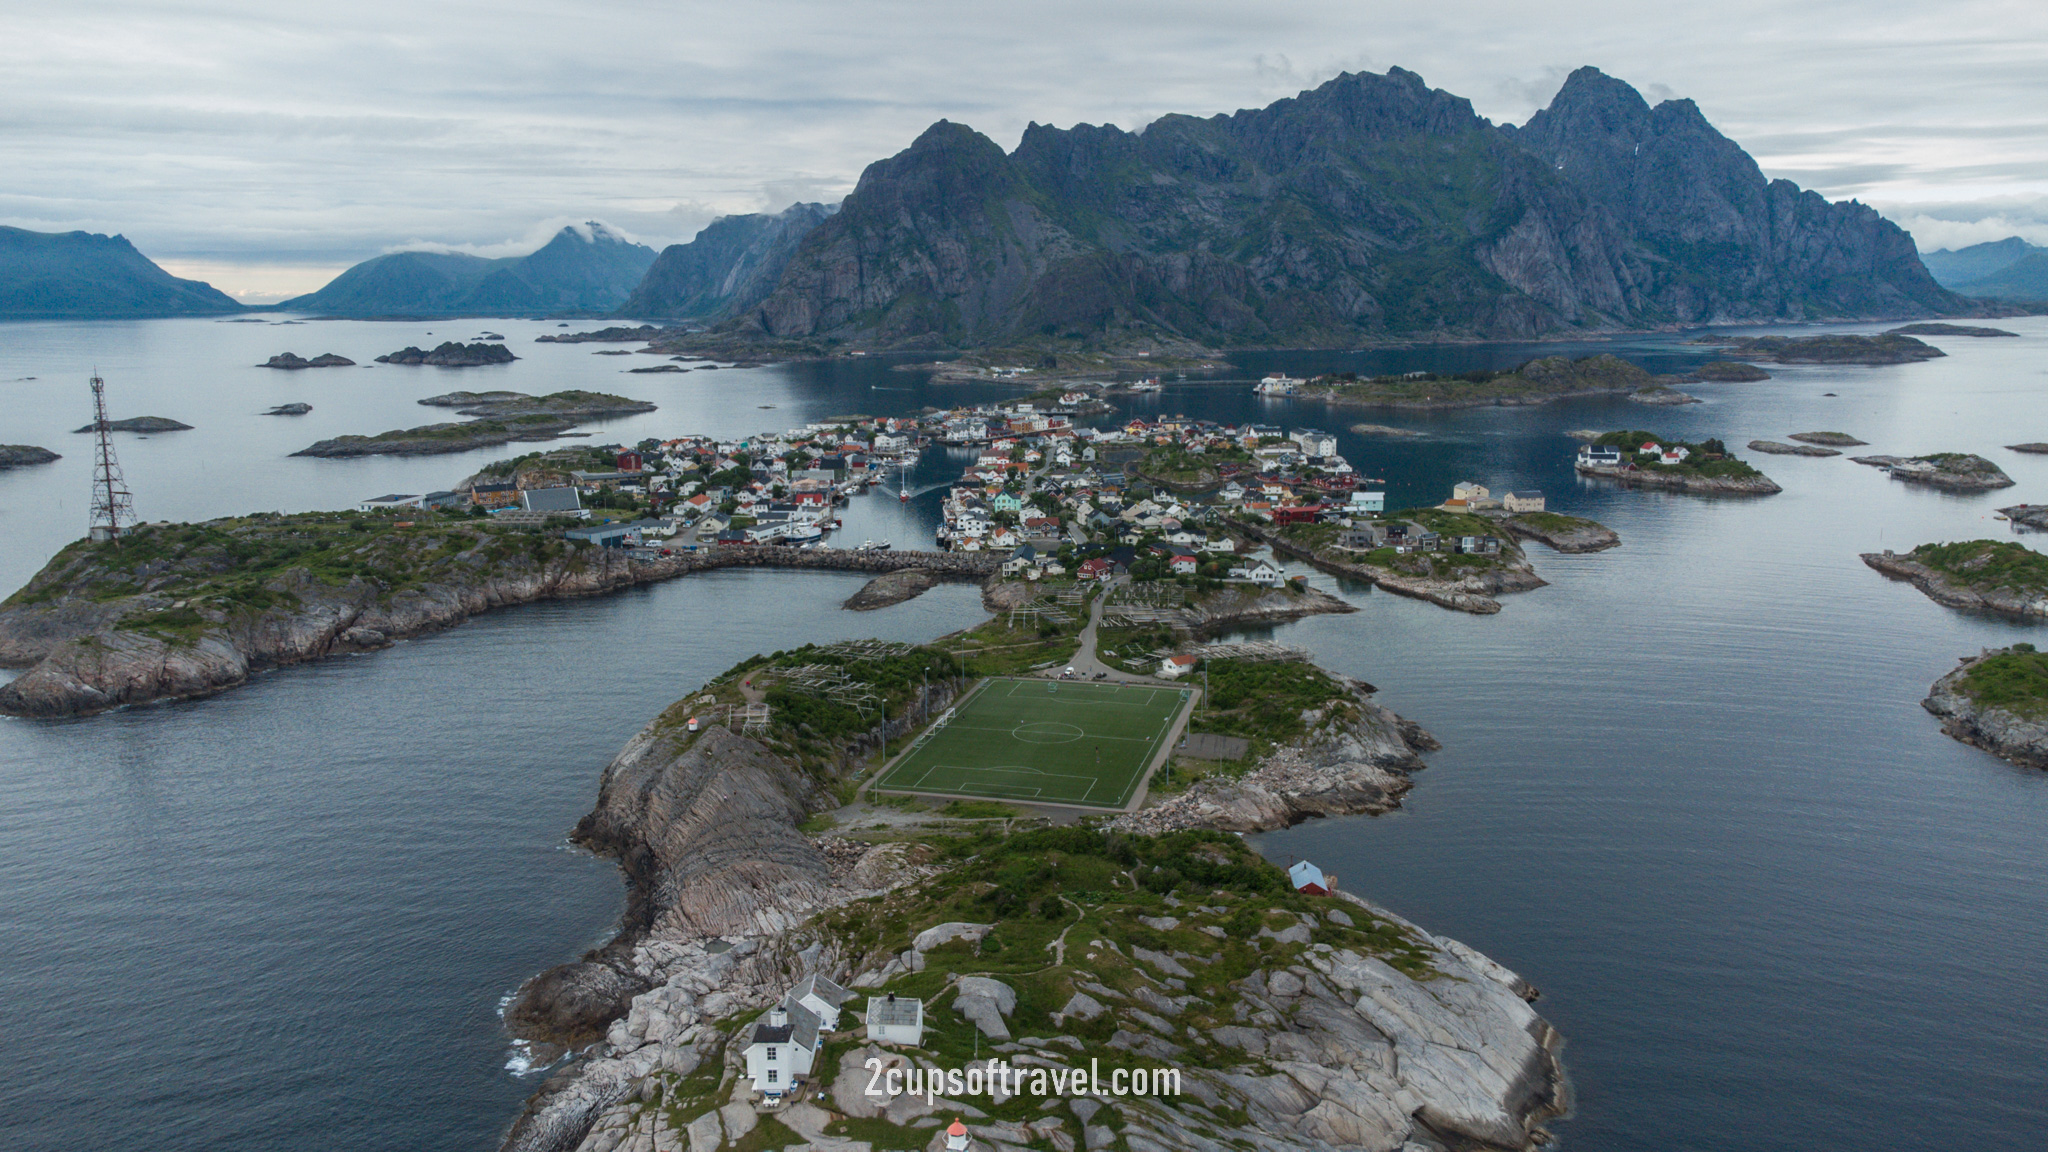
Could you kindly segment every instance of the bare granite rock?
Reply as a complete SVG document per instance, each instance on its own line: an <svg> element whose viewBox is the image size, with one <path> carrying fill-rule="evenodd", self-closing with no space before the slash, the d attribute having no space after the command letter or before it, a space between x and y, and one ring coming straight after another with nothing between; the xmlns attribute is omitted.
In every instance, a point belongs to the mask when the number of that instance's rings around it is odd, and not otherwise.
<svg viewBox="0 0 2048 1152"><path fill-rule="evenodd" d="M905 569L880 575L870 581L842 604L843 608L855 611L867 611L889 606L914 598L937 584L940 578L934 573L920 569Z"/></svg>
<svg viewBox="0 0 2048 1152"><path fill-rule="evenodd" d="M1355 718L1336 718L1310 713L1309 735L1299 743L1279 749L1238 780L1206 779L1157 805L1116 817L1109 826L1125 831L1152 835L1194 827L1246 833L1286 827L1313 816L1386 812L1398 806L1400 796L1412 786L1409 773L1424 766L1417 753L1441 747L1436 740L1418 726L1373 703L1362 685L1353 680Z"/></svg>

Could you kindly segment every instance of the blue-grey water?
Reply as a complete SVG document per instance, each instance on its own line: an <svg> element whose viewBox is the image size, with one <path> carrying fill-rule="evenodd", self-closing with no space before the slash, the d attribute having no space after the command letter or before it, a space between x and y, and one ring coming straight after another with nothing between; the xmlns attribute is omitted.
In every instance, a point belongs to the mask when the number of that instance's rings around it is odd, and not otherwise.
<svg viewBox="0 0 2048 1152"><path fill-rule="evenodd" d="M1456 479L1545 488L1554 508L1601 518L1627 542L1596 556L1533 555L1550 585L1483 619L1328 581L1363 611L1275 628L1445 741L1397 815L1316 822L1259 838L1268 855L1312 857L1353 889L1486 951L1542 987L1541 1009L1565 1032L1579 1109L1556 1129L1572 1149L2028 1148L2048 1133L2048 852L2048 773L2017 768L1945 738L1916 702L1957 656L2039 630L1951 613L1863 568L1856 552L2006 532L1991 508L2048 498L2048 461L1999 447L2048 437L2048 320L2022 319L2020 340L1940 340L1948 359L1895 367L1782 367L1766 383L1687 386L1707 402L1674 411L1611 401L1423 416L1329 410L1192 380L1125 408L1334 428L1366 419L1425 431L1403 441L1341 434L1343 450L1400 504L1439 499ZM534 1083L509 1071L496 1006L522 977L598 942L620 908L615 872L563 844L611 753L664 704L751 652L846 635L928 638L979 618L974 590L952 586L876 614L837 610L858 579L830 573L721 572L605 598L516 608L386 652L278 672L218 698L65 723L0 722L0 1051L0 1146L42 1149L489 1149ZM367 495L445 487L504 448L449 459L313 461L286 455L321 437L431 422L417 398L450 389L594 387L655 400L662 411L593 427L598 442L700 431L740 435L847 412L895 413L1005 395L860 363L633 376L589 345L532 345L537 322L265 325L161 322L0 326L0 443L38 443L66 454L59 464L0 474L0 585L15 586L83 527L87 502L84 378L97 364L120 415L170 415L195 430L119 442L140 513L150 519L350 505ZM2020 481L2004 493L1959 498L1909 488L1845 459L1754 457L1787 491L1759 501L1613 491L1573 477L1565 429L1627 426L1740 443L1821 428L1859 434L1875 452L1983 451ZM489 370L339 369L287 375L249 367L278 351L350 355L499 331L526 360ZM1544 349L1470 345L1383 353L1243 356L1244 371L1508 365ZM874 493L848 509L846 537L922 542L936 514L933 491L906 505ZM1611 346L1661 369L1697 361L1697 349L1647 340ZM965 461L932 453L912 484L941 482ZM255 415L289 399L316 405L299 420Z"/></svg>

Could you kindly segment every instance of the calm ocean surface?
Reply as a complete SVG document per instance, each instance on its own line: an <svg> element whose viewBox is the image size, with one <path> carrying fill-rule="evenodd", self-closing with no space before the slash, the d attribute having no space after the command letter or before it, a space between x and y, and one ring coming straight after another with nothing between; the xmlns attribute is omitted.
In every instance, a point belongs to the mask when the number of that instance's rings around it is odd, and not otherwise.
<svg viewBox="0 0 2048 1152"><path fill-rule="evenodd" d="M1687 386L1708 402L1676 410L1603 402L1415 416L1255 400L1241 386L1177 383L1124 409L1342 429L1360 419L1421 429L1415 440L1341 436L1343 450L1401 505L1439 499L1457 479L1546 489L1553 508L1606 521L1626 543L1591 557L1531 552L1548 586L1480 619L1313 576L1364 609L1268 632L1380 687L1382 700L1444 740L1400 814L1317 822L1258 838L1272 858L1311 857L1355 890L1487 952L1542 987L1541 1009L1565 1032L1579 1110L1557 1127L1568 1149L2040 1148L2048 1131L2048 774L2016 768L1945 738L1916 702L1957 656L2040 631L1952 613L1862 567L1856 552L2007 532L1993 507L2048 500L2048 462L1999 445L2048 438L2048 319L2024 319L2019 340L1937 339L1948 359L1899 367L1781 367L1767 383ZM601 941L623 903L614 869L565 846L609 756L659 708L751 652L847 636L926 639L979 619L976 591L954 586L870 615L839 611L857 576L735 570L598 599L515 608L382 653L282 671L218 698L59 724L0 720L0 1056L0 1148L490 1150L534 1082L508 1072L497 1004L523 977ZM120 440L121 458L145 519L348 506L367 496L442 488L520 446L449 458L318 461L286 457L318 438L433 422L416 399L446 390L594 388L654 400L661 411L590 427L596 443L699 431L740 435L844 413L891 414L1015 393L932 384L878 362L631 376L623 368L658 362L530 341L555 325L526 322L235 324L201 321L0 325L0 443L37 443L66 455L58 464L0 474L0 593L17 586L84 526L88 498L85 377L98 366L116 416L173 416L194 431ZM1851 432L1881 452L1980 451L2007 468L2018 488L1967 498L1909 489L1846 459L1751 457L1787 489L1761 501L1618 492L1573 477L1565 428L1627 426L1740 443L1821 428ZM281 373L251 367L277 352L375 354L498 331L525 360L487 369L360 368ZM1243 356L1244 371L1506 366L1551 348L1485 346L1380 353ZM938 493L903 504L879 494L854 501L841 540L928 541ZM1651 340L1604 345L1658 369L1697 362L1696 350ZM930 453L915 483L940 484L966 460ZM256 415L294 399L315 405L302 419Z"/></svg>

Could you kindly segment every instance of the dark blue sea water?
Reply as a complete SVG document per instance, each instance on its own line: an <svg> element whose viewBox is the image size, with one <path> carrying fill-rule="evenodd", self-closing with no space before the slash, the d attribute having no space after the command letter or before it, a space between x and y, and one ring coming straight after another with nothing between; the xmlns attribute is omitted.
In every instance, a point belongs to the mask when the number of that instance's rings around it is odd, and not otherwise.
<svg viewBox="0 0 2048 1152"><path fill-rule="evenodd" d="M2015 768L1945 738L1915 702L1958 655L2040 630L1953 614L1863 568L1857 551L2006 532L1995 505L2048 499L2048 462L1999 447L2048 437L2048 321L2022 320L2022 340L1943 340L1949 359L1889 368L1784 368L1768 383L1688 386L1708 402L1673 411L1609 402L1410 416L1254 400L1241 385L1178 382L1125 408L1341 429L1359 419L1420 429L1421 439L1342 438L1344 451L1400 504L1439 499L1457 479L1546 489L1553 508L1601 518L1627 543L1591 557L1533 553L1548 586L1482 619L1329 581L1363 610L1273 630L1382 689L1383 700L1445 741L1399 814L1313 823L1258 838L1268 855L1312 857L1351 888L1484 950L1544 988L1540 1007L1564 1032L1580 1108L1557 1128L1569 1149L2039 1148L2048 1129L2048 773ZM533 1083L510 1072L496 1007L521 978L602 940L622 901L615 872L563 844L612 752L662 706L746 655L816 638L933 636L979 619L974 590L953 586L872 615L837 609L859 580L835 574L720 572L617 596L513 609L383 653L283 671L219 698L63 723L0 722L0 1059L0 1148L490 1149ZM498 322L524 361L469 373L381 368L282 375L248 367L280 350L369 357L425 338L473 337L472 325L328 324L282 327L169 321L0 328L0 443L41 443L67 455L58 465L0 475L0 583L13 587L83 526L83 376L98 362L122 415L172 415L198 427L120 446L148 519L345 505L377 493L445 487L498 451L426 460L309 461L286 454L324 436L428 422L413 400L447 389L597 387L656 400L662 411L597 428L599 439L781 428L841 412L891 413L1002 395L860 363L634 377L587 346L531 345L550 325ZM2021 482L2006 493L1962 498L1908 489L1846 459L1755 458L1787 491L1760 501L1617 492L1572 477L1566 428L1626 426L1743 442L1823 427L1861 435L1875 452L1982 451ZM1245 356L1244 372L1508 365L1547 349L1469 346L1357 355ZM905 506L878 494L854 501L845 536L921 542L937 511L933 491ZM1658 341L1608 346L1660 368L1696 361L1698 350ZM965 462L932 453L912 483L937 484ZM295 398L316 404L303 421L254 414Z"/></svg>

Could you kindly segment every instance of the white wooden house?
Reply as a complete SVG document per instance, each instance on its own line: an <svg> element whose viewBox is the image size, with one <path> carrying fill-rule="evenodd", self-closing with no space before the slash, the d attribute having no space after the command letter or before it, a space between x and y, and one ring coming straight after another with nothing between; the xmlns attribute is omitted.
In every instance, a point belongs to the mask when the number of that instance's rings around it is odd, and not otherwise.
<svg viewBox="0 0 2048 1152"><path fill-rule="evenodd" d="M755 1090L772 1099L778 1099L810 1074L820 1042L819 1018L801 1004L785 1004L771 1010L756 1024L745 1053L747 1074Z"/></svg>
<svg viewBox="0 0 2048 1152"><path fill-rule="evenodd" d="M1284 576L1280 570L1268 561L1262 558L1252 560L1247 563L1230 570L1230 579L1248 581L1265 587L1277 587L1284 583Z"/></svg>

